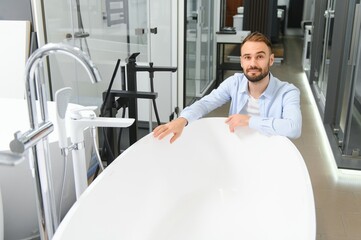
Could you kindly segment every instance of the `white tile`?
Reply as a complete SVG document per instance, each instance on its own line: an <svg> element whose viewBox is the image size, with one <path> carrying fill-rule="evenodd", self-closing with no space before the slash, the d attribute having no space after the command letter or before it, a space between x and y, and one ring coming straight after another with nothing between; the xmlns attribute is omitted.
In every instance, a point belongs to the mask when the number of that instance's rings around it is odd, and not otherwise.
<svg viewBox="0 0 361 240"><path fill-rule="evenodd" d="M342 217L344 223L346 234L346 235L348 238L357 239L361 239L361 213L350 213L346 214L343 214Z"/></svg>
<svg viewBox="0 0 361 240"><path fill-rule="evenodd" d="M342 217L340 213L337 213L333 211L329 211L321 209L316 209L317 228L317 232L321 237L322 240L324 236L332 236L341 238L345 238L346 234L342 219L340 218Z"/></svg>

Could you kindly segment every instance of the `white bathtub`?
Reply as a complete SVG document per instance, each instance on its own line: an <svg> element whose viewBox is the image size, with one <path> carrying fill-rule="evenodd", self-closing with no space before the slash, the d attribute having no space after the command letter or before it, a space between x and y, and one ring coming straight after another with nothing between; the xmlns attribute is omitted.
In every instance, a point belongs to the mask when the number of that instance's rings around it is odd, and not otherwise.
<svg viewBox="0 0 361 240"><path fill-rule="evenodd" d="M66 215L56 232L53 240L82 239L153 240L185 239L190 240L230 239L265 240L314 240L316 235L315 207L311 182L303 158L289 139L279 136L267 137L247 128L240 128L234 133L230 133L223 118L205 118L197 121L186 127L181 138L172 144L168 143L169 138L161 141L154 139L151 134L143 138L129 148L112 163L89 187Z"/></svg>
<svg viewBox="0 0 361 240"><path fill-rule="evenodd" d="M29 151L24 154L28 157L18 165L14 166L0 166L0 188L2 192L3 214L0 212L0 235L1 233L1 219L3 216L4 224L4 239L8 240L19 239L31 239L39 234L39 229L36 208L36 192L33 178L30 170L28 156ZM30 129L27 105L26 101L22 99L12 99L0 98L0 108L3 114L1 116L0 132L1 136L0 141L0 151L9 150L9 142L14 139L14 132L19 131L24 132ZM49 118L54 124L54 130L49 136L49 143L54 182L56 202L58 207L60 196L64 165L64 160L59 150L56 123L55 106L55 102L48 102ZM63 217L75 201L75 193L72 161L70 153L69 155L67 169L67 178L64 193L62 209L62 215ZM90 158L92 142L89 131L85 131L85 135L87 150L87 158ZM79 107L79 105L69 104L69 109Z"/></svg>

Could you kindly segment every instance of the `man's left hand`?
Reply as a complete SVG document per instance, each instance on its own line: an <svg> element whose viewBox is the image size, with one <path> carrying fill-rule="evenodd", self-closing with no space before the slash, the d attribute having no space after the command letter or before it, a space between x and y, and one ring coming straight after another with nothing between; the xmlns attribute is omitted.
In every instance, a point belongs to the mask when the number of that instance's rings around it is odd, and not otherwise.
<svg viewBox="0 0 361 240"><path fill-rule="evenodd" d="M249 115L239 114L236 114L229 116L225 122L225 123L229 125L229 128L231 132L234 132L235 128L239 126L247 126L249 125L249 121L250 117Z"/></svg>

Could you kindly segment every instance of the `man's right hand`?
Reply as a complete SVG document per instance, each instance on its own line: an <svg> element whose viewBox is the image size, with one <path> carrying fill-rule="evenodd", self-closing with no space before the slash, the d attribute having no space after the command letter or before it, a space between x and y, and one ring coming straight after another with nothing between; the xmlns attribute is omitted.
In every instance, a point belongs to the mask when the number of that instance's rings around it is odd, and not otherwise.
<svg viewBox="0 0 361 240"><path fill-rule="evenodd" d="M172 121L162 125L160 125L153 130L153 134L155 138L157 138L160 140L171 133L173 133L173 135L171 139L170 138L170 143L172 143L179 137L180 137L184 128L187 124L188 122L185 118L181 117L178 118Z"/></svg>

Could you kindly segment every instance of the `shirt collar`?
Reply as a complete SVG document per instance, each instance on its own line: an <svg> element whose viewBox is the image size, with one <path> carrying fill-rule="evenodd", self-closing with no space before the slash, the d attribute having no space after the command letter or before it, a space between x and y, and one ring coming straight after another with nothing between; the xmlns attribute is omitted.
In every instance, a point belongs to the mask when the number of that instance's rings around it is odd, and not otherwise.
<svg viewBox="0 0 361 240"><path fill-rule="evenodd" d="M244 74L243 74L242 78L243 76L243 78L241 82L240 93L244 94L248 94L248 80Z"/></svg>
<svg viewBox="0 0 361 240"><path fill-rule="evenodd" d="M276 85L276 82L272 74L270 72L269 74L270 78L269 83L266 89L261 96L265 96L267 98L271 98L273 97Z"/></svg>

